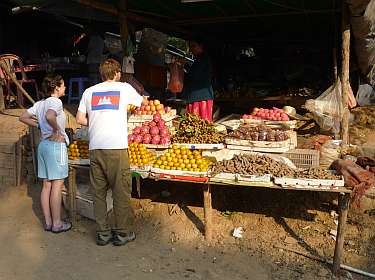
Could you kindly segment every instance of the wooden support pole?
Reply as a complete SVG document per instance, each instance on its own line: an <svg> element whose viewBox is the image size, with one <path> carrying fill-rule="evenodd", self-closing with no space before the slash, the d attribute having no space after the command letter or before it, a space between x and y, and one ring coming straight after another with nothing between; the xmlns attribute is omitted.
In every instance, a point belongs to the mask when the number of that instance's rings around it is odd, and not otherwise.
<svg viewBox="0 0 375 280"><path fill-rule="evenodd" d="M5 101L3 91L2 82L0 79L0 112L3 112L5 109Z"/></svg>
<svg viewBox="0 0 375 280"><path fill-rule="evenodd" d="M350 194L346 193L346 194L339 193L339 202L338 206L339 208L338 227L336 239L335 249L333 261L333 266L332 270L335 275L338 273L340 268L343 249L347 217L349 206Z"/></svg>
<svg viewBox="0 0 375 280"><path fill-rule="evenodd" d="M333 48L333 69L334 81L337 82L338 76L338 72L337 57L337 49L335 48Z"/></svg>
<svg viewBox="0 0 375 280"><path fill-rule="evenodd" d="M141 178L142 177L138 176L134 179L136 179L136 186L138 198L142 197L141 196Z"/></svg>
<svg viewBox="0 0 375 280"><path fill-rule="evenodd" d="M212 204L211 189L211 185L209 184L207 184L203 186L204 204L204 209L205 229L205 237L207 241L210 241L212 237Z"/></svg>
<svg viewBox="0 0 375 280"><path fill-rule="evenodd" d="M129 33L127 15L126 17L127 7L127 0L119 0L119 9L120 7L119 14L119 18L120 32L122 47L123 50L125 55L128 55L127 45L128 41Z"/></svg>
<svg viewBox="0 0 375 280"><path fill-rule="evenodd" d="M341 138L344 146L349 144L349 119L350 113L348 107L349 82L349 71L350 49L350 30L349 13L347 5L345 1L343 1L342 22L342 60L341 73L342 93L342 97L343 117L341 125Z"/></svg>
<svg viewBox="0 0 375 280"><path fill-rule="evenodd" d="M71 221L73 225L76 225L77 218L76 217L76 187L77 189L76 182L76 168L71 166L69 166L68 186L68 190L69 206L70 209L69 209Z"/></svg>

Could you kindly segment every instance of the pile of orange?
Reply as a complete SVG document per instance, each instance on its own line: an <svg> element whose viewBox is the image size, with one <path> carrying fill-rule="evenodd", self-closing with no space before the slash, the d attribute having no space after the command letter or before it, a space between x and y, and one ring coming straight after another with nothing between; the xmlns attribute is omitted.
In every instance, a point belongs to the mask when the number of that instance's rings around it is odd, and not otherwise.
<svg viewBox="0 0 375 280"><path fill-rule="evenodd" d="M130 144L128 148L129 157L129 161L130 165L140 166L151 165L153 164L156 158L156 156L142 144L134 142L135 143Z"/></svg>
<svg viewBox="0 0 375 280"><path fill-rule="evenodd" d="M68 158L71 160L84 159L88 159L89 157L89 146L88 141L82 140L75 140L69 145L68 152Z"/></svg>
<svg viewBox="0 0 375 280"><path fill-rule="evenodd" d="M207 172L208 168L213 162L207 158L202 157L201 151L197 150L190 150L184 147L180 147L174 144L173 147L167 150L164 154L157 158L153 166L157 168L168 170L176 170L198 172Z"/></svg>

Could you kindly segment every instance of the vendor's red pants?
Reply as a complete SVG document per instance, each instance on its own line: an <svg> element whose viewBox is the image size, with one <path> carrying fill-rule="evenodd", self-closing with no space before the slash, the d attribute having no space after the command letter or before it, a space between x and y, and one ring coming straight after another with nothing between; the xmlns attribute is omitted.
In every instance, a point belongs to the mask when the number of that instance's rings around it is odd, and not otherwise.
<svg viewBox="0 0 375 280"><path fill-rule="evenodd" d="M191 103L187 105L186 110L190 113L192 113L198 116L211 122L212 122L213 106L213 100L205 100L207 101L202 101Z"/></svg>

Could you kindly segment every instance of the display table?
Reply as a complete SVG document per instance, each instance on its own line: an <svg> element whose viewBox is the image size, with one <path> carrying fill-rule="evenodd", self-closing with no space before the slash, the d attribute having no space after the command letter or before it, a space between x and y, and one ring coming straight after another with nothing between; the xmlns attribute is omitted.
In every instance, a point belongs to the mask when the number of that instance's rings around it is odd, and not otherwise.
<svg viewBox="0 0 375 280"><path fill-rule="evenodd" d="M154 174L150 174L147 179L153 179L153 180L181 182L188 183L192 183L202 187L203 191L204 220L205 234L206 240L210 241L212 238L212 199L211 194L214 187L230 186L235 187L244 187L265 188L279 190L311 191L318 192L326 192L335 193L338 195L339 207L339 213L338 226L333 263L334 273L336 273L340 267L344 241L344 234L347 218L351 190L344 187L338 187L333 189L307 188L299 186L298 188L290 187L282 187L278 185L272 184L263 185L258 183L246 182L235 182L231 183L217 182L201 182L186 180L180 180L163 177ZM70 208L70 213L73 225L76 223L76 203L75 199L76 195L76 173L77 169L88 169L89 165L83 165L69 164L69 171L68 185ZM136 176L138 196L140 193L140 176Z"/></svg>

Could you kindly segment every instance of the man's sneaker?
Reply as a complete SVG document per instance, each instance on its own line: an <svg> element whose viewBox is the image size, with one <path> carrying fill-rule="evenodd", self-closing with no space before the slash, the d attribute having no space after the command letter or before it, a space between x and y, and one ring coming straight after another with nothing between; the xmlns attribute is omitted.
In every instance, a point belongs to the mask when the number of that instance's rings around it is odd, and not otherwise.
<svg viewBox="0 0 375 280"><path fill-rule="evenodd" d="M130 232L128 233L115 233L114 237L113 238L112 242L114 246L122 246L128 243L129 242L133 241L136 239L136 235L135 232Z"/></svg>
<svg viewBox="0 0 375 280"><path fill-rule="evenodd" d="M110 243L111 242L113 237L111 233L105 234L103 234L97 233L96 238L96 244L99 246L104 246Z"/></svg>

